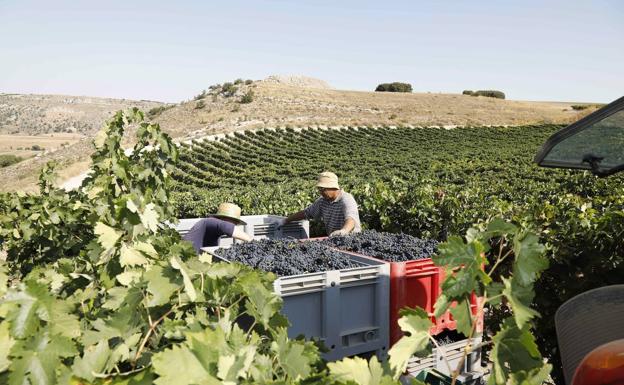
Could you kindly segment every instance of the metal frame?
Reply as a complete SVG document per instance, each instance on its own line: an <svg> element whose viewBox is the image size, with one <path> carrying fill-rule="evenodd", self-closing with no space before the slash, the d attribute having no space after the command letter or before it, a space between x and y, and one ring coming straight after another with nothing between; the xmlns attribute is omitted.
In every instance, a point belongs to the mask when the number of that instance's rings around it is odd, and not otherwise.
<svg viewBox="0 0 624 385"><path fill-rule="evenodd" d="M582 131L588 127L624 109L624 96L598 110L557 132L549 137L533 160L540 166L556 168L570 168L588 170L600 177L608 176L620 171L624 170L624 165L617 166L604 171L597 169L589 164L583 164L579 165L562 162L544 160L553 147L568 138Z"/></svg>

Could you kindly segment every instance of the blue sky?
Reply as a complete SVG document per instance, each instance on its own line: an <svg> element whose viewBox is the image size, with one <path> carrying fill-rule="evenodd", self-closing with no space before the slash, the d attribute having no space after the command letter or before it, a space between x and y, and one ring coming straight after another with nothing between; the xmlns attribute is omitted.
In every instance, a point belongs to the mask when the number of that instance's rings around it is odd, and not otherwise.
<svg viewBox="0 0 624 385"><path fill-rule="evenodd" d="M0 0L0 92L82 95L175 102L190 98L212 84L242 78L261 79L273 74L299 74L320 78L339 89L372 90L379 82L409 81L416 92L440 92L459 93L464 89L496 89L504 91L509 99L608 102L624 95L624 2L619 0L569 1L335 1L130 1L66 1Z"/></svg>

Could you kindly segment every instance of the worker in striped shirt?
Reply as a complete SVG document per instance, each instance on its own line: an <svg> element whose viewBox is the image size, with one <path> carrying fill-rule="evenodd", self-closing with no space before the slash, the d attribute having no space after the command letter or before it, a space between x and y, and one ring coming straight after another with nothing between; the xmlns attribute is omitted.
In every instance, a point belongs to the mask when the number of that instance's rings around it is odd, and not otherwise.
<svg viewBox="0 0 624 385"><path fill-rule="evenodd" d="M289 222L305 219L310 219L323 220L328 236L344 236L350 233L361 231L361 226L357 204L352 195L340 189L337 175L331 172L324 172L319 175L316 186L321 196L316 201L306 208L285 218L281 219L277 222L277 226L280 227Z"/></svg>

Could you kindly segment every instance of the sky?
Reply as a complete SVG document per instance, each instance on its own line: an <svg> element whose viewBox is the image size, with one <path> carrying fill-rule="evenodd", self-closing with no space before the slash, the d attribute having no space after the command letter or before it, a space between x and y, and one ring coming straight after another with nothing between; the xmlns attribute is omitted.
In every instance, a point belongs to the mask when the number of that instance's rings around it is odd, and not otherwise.
<svg viewBox="0 0 624 385"><path fill-rule="evenodd" d="M104 1L0 0L0 93L25 93L79 95L178 102L189 99L211 85L237 79L263 79L271 75L304 75L324 80L337 89L372 90L380 83L398 81L411 83L415 92L460 93L466 89L495 89L505 92L508 99L592 102L606 103L624 95L624 1L618 0L431 1L299 0L159 1L108 0Z"/></svg>

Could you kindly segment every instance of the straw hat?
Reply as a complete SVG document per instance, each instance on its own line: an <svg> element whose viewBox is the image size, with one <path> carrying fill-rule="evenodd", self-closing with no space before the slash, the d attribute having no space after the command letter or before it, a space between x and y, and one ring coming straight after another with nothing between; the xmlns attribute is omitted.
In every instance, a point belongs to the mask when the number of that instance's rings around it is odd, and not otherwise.
<svg viewBox="0 0 624 385"><path fill-rule="evenodd" d="M247 223L240 219L241 213L241 208L235 204L231 203L221 203L218 208L217 213L208 216L220 218L225 218L233 220L238 224L245 225Z"/></svg>
<svg viewBox="0 0 624 385"><path fill-rule="evenodd" d="M316 186L320 188L326 188L339 189L338 179L337 175L331 172L325 171L327 172L323 172L319 175L318 180Z"/></svg>

